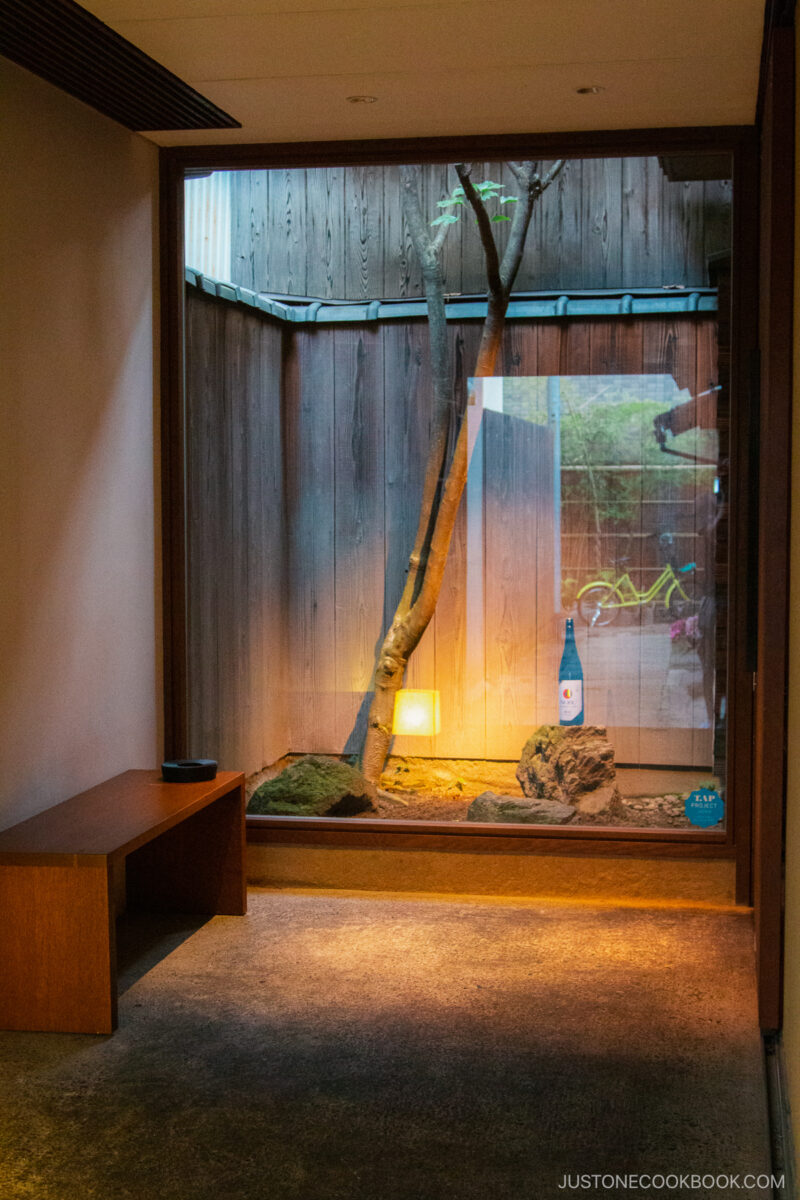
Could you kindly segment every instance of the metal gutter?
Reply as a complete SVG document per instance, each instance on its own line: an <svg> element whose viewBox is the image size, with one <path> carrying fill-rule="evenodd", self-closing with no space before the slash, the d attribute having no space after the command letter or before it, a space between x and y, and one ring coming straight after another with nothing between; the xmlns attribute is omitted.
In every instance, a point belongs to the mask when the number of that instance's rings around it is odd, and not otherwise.
<svg viewBox="0 0 800 1200"><path fill-rule="evenodd" d="M689 289L639 289L624 291L600 291L568 293L518 293L508 306L507 319L564 319L595 316L633 316L717 312L717 293L715 288ZM329 302L301 297L294 299L276 297L212 279L191 268L185 268L186 283L217 298L245 305L272 317L291 323L309 324L356 323L425 318L428 305L424 299L378 301L356 304L340 301ZM446 300L446 315L449 320L484 319L487 311L486 300L476 296L452 296Z"/></svg>

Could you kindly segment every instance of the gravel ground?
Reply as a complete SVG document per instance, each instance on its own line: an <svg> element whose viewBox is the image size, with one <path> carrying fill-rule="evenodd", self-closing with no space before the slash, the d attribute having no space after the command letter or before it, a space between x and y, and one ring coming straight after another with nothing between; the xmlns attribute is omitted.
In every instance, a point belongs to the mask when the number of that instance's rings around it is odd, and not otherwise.
<svg viewBox="0 0 800 1200"><path fill-rule="evenodd" d="M464 822L472 800L484 790L518 796L524 795L515 777L516 762L484 762L473 760L426 759L392 756L387 761L378 796L377 811L363 815L373 819L416 821ZM623 799L623 810L612 817L604 814L579 814L569 825L602 827L690 829L692 825L683 813L686 792L656 795L626 795ZM261 783L275 776L302 756L289 754L247 780L247 798Z"/></svg>

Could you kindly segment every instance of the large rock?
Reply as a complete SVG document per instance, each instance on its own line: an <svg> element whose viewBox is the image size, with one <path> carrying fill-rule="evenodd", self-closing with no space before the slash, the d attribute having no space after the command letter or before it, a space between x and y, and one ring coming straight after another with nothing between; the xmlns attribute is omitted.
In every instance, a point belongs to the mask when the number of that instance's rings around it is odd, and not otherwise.
<svg viewBox="0 0 800 1200"><path fill-rule="evenodd" d="M614 750L607 738L605 728L592 726L557 726L543 725L538 728L524 746L516 774L524 793L527 797L577 805L585 795L615 782Z"/></svg>
<svg viewBox="0 0 800 1200"><path fill-rule="evenodd" d="M250 799L248 812L260 814L305 816L351 816L374 810L378 789L354 768L337 760L318 756L307 756L282 771L278 776L261 784Z"/></svg>
<svg viewBox="0 0 800 1200"><path fill-rule="evenodd" d="M575 817L575 809L571 806L555 801L524 798L485 791L473 800L468 810L466 820L477 822L549 824L564 824Z"/></svg>

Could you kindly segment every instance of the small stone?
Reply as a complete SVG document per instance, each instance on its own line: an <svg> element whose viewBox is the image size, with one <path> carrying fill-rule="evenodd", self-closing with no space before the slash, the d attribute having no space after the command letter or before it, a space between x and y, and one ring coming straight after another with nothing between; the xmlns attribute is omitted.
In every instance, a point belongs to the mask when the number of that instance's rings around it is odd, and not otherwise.
<svg viewBox="0 0 800 1200"><path fill-rule="evenodd" d="M281 772L278 776L261 784L250 799L248 811L256 814L306 816L351 816L374 810L378 790L358 770L336 759L310 755L301 759Z"/></svg>
<svg viewBox="0 0 800 1200"><path fill-rule="evenodd" d="M498 794L486 791L473 800L468 810L466 820L476 822L542 824L565 824L575 817L575 810L572 806L553 801Z"/></svg>
<svg viewBox="0 0 800 1200"><path fill-rule="evenodd" d="M579 813L590 815L596 815L605 811L613 812L619 810L622 806L622 799L616 785L608 785L596 789L583 795L578 801L576 807ZM634 804L629 806L639 811L644 806L640 804Z"/></svg>

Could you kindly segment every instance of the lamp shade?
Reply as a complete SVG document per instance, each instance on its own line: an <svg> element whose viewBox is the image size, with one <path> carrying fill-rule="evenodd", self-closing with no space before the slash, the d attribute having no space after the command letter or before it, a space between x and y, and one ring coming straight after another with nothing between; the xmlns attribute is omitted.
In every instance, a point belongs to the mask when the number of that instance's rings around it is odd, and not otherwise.
<svg viewBox="0 0 800 1200"><path fill-rule="evenodd" d="M414 736L431 736L440 733L440 699L438 690L401 689L396 694L393 721L393 733Z"/></svg>

